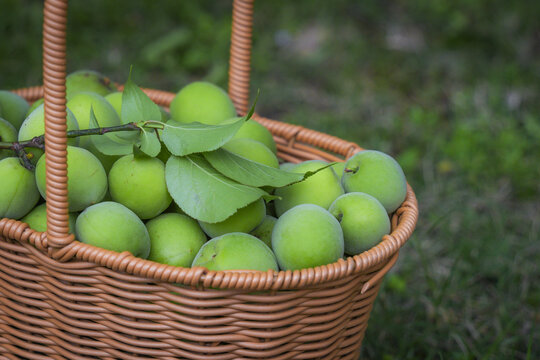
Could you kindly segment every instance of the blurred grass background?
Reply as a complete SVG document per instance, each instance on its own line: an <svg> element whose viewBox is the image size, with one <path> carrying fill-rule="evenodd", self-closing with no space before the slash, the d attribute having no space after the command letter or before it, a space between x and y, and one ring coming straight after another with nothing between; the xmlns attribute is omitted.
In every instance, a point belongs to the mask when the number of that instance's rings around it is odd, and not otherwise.
<svg viewBox="0 0 540 360"><path fill-rule="evenodd" d="M540 359L540 67L540 2L491 0L375 0L293 1L277 0L256 2L252 92L261 89L258 111L265 116L305 126L359 143L362 147L384 151L397 158L418 196L421 214L416 233L402 251L399 262L386 278L374 308L363 346L363 359ZM226 87L231 5L229 1L74 0L69 3L68 71L86 68L97 70L122 83L133 63L135 81L141 86L176 91L192 80L205 79ZM0 0L0 89L17 88L41 83L41 48L42 0Z"/></svg>

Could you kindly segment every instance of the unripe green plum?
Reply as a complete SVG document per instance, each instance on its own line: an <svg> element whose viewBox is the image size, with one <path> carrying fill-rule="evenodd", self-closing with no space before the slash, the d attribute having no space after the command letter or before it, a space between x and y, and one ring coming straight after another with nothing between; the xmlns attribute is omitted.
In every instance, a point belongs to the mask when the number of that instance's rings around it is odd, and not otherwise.
<svg viewBox="0 0 540 360"><path fill-rule="evenodd" d="M337 176L332 168L329 167L313 175L305 180L295 184L276 189L275 195L282 198L274 200L277 215L280 216L288 210L300 204L315 204L327 209L338 196L342 195L344 191ZM292 172L303 173L316 170L327 165L327 163L321 160L309 160L301 163L287 170Z"/></svg>
<svg viewBox="0 0 540 360"><path fill-rule="evenodd" d="M266 146L275 154L277 154L277 147L272 134L266 127L251 118L250 120L246 121L234 136L233 139L238 138L247 138L258 141L262 143ZM239 119L238 117L233 119L235 120Z"/></svg>
<svg viewBox="0 0 540 360"><path fill-rule="evenodd" d="M40 232L44 232L47 230L46 207L46 203L36 206L33 210L19 221L26 223L33 229ZM69 233L75 233L75 226L77 217L77 213L69 213L68 217L69 227Z"/></svg>
<svg viewBox="0 0 540 360"><path fill-rule="evenodd" d="M345 253L352 255L358 254L369 249L378 243L384 235L389 234L391 227L389 218L385 209L379 201L370 195L363 193L354 192L345 194L337 198L330 207L329 211L340 222L344 235L345 249Z"/></svg>
<svg viewBox="0 0 540 360"><path fill-rule="evenodd" d="M273 229L277 220L274 216L266 215L260 224L254 229L249 233L262 241L271 248L271 242Z"/></svg>
<svg viewBox="0 0 540 360"><path fill-rule="evenodd" d="M90 152L83 148L68 146L67 150L68 180L68 193L69 211L75 212L83 210L89 206L101 202L107 191L107 177L104 168L98 159ZM36 179L39 191L44 199L46 196L46 158L44 155L38 162L36 168Z"/></svg>
<svg viewBox="0 0 540 360"><path fill-rule="evenodd" d="M112 105L102 96L94 93L86 92L79 92L68 101L66 105L73 113L81 130L90 128L90 110L93 109L97 121L101 127L107 127L121 125L120 119ZM87 148L87 144L90 143L90 136L85 136L81 138L80 146ZM92 135L96 137L100 135Z"/></svg>
<svg viewBox="0 0 540 360"><path fill-rule="evenodd" d="M345 166L345 162L338 162L332 166L332 168L338 177L340 181L341 181L344 171Z"/></svg>
<svg viewBox="0 0 540 360"><path fill-rule="evenodd" d="M104 96L117 90L116 86L112 83L110 79L95 71L89 70L80 70L69 74L66 78L66 98L68 101L75 95L80 92L92 92Z"/></svg>
<svg viewBox="0 0 540 360"><path fill-rule="evenodd" d="M13 125L9 122L0 117L0 142L13 142L17 141L17 131ZM9 157L15 156L15 152L11 150L5 149L0 151L0 160Z"/></svg>
<svg viewBox="0 0 540 360"><path fill-rule="evenodd" d="M25 118L26 118L38 107L44 103L44 97L33 102L31 106L29 108L26 114Z"/></svg>
<svg viewBox="0 0 540 360"><path fill-rule="evenodd" d="M170 104L170 115L173 120L183 123L199 122L199 123L216 125L226 120L236 116L236 110L231 100L228 95L224 90L217 86L208 82L193 82L180 90Z"/></svg>
<svg viewBox="0 0 540 360"><path fill-rule="evenodd" d="M172 199L167 189L165 177L165 166L163 162L157 158L145 157L135 157L132 155L125 155L115 162L109 174L109 190L113 200L124 205L134 212L142 219L150 219L155 217L168 208L171 203Z"/></svg>
<svg viewBox="0 0 540 360"><path fill-rule="evenodd" d="M82 242L88 244L117 252L130 251L134 256L146 259L150 252L150 238L146 227L136 214L121 204L113 202L103 202L89 207L78 216L76 223L76 231L77 239Z"/></svg>
<svg viewBox="0 0 540 360"><path fill-rule="evenodd" d="M0 218L7 217L5 218L19 219L27 214L37 203L40 198L34 175L30 170L28 170L21 165L18 158L14 157L8 157L0 161L0 177L1 181L0 192Z"/></svg>
<svg viewBox="0 0 540 360"><path fill-rule="evenodd" d="M120 119L112 105L102 96L94 93L84 92L79 92L73 96L67 103L67 107L72 111L76 118L80 129L82 130L90 128L90 109L92 108L100 127L108 127L121 125ZM92 140L93 137L101 136L102 135L81 136L79 146L85 148L94 154L102 163L107 173L111 170L110 169L119 156L111 156L101 153L95 146Z"/></svg>
<svg viewBox="0 0 540 360"><path fill-rule="evenodd" d="M393 158L386 154L378 151L370 150L364 150L353 155L346 163L342 183L346 192L361 192L366 193L376 198L385 208L388 213L392 213L402 204L406 197L407 185L405 176L399 164Z"/></svg>
<svg viewBox="0 0 540 360"><path fill-rule="evenodd" d="M2 118L9 122L14 126L16 130L19 130L25 118L27 112L29 108L29 104L25 99L18 95L9 91L4 90L0 90L0 106L2 113Z"/></svg>
<svg viewBox="0 0 540 360"><path fill-rule="evenodd" d="M276 222L272 235L272 248L282 270L294 270L319 266L335 262L344 255L344 242L342 229L338 221L326 210L319 206L311 204L302 204L294 207L283 214Z"/></svg>
<svg viewBox="0 0 540 360"><path fill-rule="evenodd" d="M245 138L236 138L238 139L233 139L226 143L222 148L237 155L245 158L265 165L270 167L279 168L279 163L277 158L271 150L259 141Z"/></svg>
<svg viewBox="0 0 540 360"><path fill-rule="evenodd" d="M106 95L104 97L114 109L119 117L121 117L122 99L122 92L117 91Z"/></svg>
<svg viewBox="0 0 540 360"><path fill-rule="evenodd" d="M146 225L150 237L151 245L148 260L175 266L190 267L198 251L207 240L206 236L200 227L197 221L187 216L175 213L165 213L149 221Z"/></svg>
<svg viewBox="0 0 540 360"><path fill-rule="evenodd" d="M260 224L266 213L264 200L261 197L260 199L244 207L237 210L238 211L228 218L218 223L211 223L199 221L199 223L206 234L212 238L229 233L237 232L248 233Z"/></svg>
<svg viewBox="0 0 540 360"><path fill-rule="evenodd" d="M18 141L30 140L35 137L43 135L45 133L44 106L43 104L37 107L24 121L21 126L18 135ZM77 121L73 113L67 108L67 130L78 130L79 128ZM42 150L35 148L26 149L28 153L33 155L32 161L35 165L44 153ZM79 138L68 138L68 145L77 146L79 143Z"/></svg>
<svg viewBox="0 0 540 360"><path fill-rule="evenodd" d="M277 271L278 267L275 257L269 247L260 240L253 236L248 234L235 232L220 236L209 241L202 246L192 263L192 267L199 266L215 271L232 270L251 270L266 271L270 269Z"/></svg>

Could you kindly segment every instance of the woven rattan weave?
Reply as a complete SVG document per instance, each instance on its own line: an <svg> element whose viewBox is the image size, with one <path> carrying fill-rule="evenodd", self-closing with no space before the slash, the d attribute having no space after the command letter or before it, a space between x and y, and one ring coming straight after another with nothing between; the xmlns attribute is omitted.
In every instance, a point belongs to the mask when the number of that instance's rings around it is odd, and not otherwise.
<svg viewBox="0 0 540 360"><path fill-rule="evenodd" d="M178 268L139 259L128 253L116 253L80 243L68 235L65 104L65 37L67 0L46 0L44 9L43 48L44 86L14 90L29 101L45 96L46 122L47 193L48 233L39 233L12 219L0 219L0 359L276 359L354 359L358 356L368 319L383 276L395 263L400 248L413 232L417 218L417 204L412 188L408 188L406 200L392 216L392 233L384 237L382 242L365 253L327 265L298 271L262 272L237 271L215 272L200 268ZM342 160L362 149L357 145L329 135L257 116L257 120L270 129L278 145L278 155L282 160L296 162L311 159ZM229 93L240 114L245 112L248 105L253 0L234 0L230 67ZM148 89L147 94L158 104L168 106L175 94Z"/></svg>

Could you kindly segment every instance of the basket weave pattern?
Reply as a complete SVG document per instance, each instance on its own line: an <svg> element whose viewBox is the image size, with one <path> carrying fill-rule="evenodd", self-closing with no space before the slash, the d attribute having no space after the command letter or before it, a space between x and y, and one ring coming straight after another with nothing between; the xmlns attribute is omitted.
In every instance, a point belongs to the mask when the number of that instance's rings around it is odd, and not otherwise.
<svg viewBox="0 0 540 360"><path fill-rule="evenodd" d="M416 199L409 186L405 202L392 216L392 233L384 237L382 242L365 253L323 266L296 271L264 272L237 271L217 272L199 268L178 268L137 258L128 253L117 253L80 243L67 234L67 192L65 166L65 21L67 6L65 0L46 0L45 5L44 38L44 86L14 90L31 102L45 95L47 123L48 233L38 233L25 224L11 219L0 219L0 359L137 359L144 358L179 359L354 359L358 356L368 319L383 276L396 262L399 249L413 233L418 214ZM256 116L274 134L280 159L293 162L314 159L334 161L349 157L362 149L358 145L312 130ZM239 112L245 112L248 105L253 0L234 0L229 92ZM168 106L175 94L146 88L146 93L158 104Z"/></svg>

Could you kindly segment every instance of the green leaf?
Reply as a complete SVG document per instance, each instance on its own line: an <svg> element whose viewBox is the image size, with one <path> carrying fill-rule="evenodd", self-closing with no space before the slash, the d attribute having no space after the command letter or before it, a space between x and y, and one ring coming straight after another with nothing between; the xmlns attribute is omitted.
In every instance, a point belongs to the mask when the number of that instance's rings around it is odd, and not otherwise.
<svg viewBox="0 0 540 360"><path fill-rule="evenodd" d="M132 149L132 153L135 158L148 158L148 155L142 151L139 145L138 144L134 144Z"/></svg>
<svg viewBox="0 0 540 360"><path fill-rule="evenodd" d="M137 131L125 131L121 132L116 132L115 135L121 140L129 142L133 144L137 142L139 139L140 133Z"/></svg>
<svg viewBox="0 0 540 360"><path fill-rule="evenodd" d="M246 185L258 187L262 186L283 187L302 180L311 175L309 172L305 174L290 172L275 168L256 162L250 160L230 152L224 149L220 149L210 152L204 153L204 157L213 167L224 175L238 182Z"/></svg>
<svg viewBox="0 0 540 360"><path fill-rule="evenodd" d="M208 125L197 122L185 124L170 120L166 124L162 135L162 139L168 149L173 155L182 156L188 155L194 153L198 153L216 150L230 140L234 135L238 131L245 121L249 120L253 114L258 98L259 94L258 92L255 100L247 115L234 122L216 125Z"/></svg>
<svg viewBox="0 0 540 360"><path fill-rule="evenodd" d="M162 139L166 146L173 155L183 156L195 153L210 151L217 149L229 141L245 122L245 118L241 118L236 121L231 123L218 125L209 125L196 122L184 124L172 120L168 121L163 132Z"/></svg>
<svg viewBox="0 0 540 360"><path fill-rule="evenodd" d="M90 138L91 141L97 149L97 150L106 155L114 156L115 155L126 155L132 153L132 147L135 141L131 141L123 139L118 136L121 132L115 133L112 132L101 135L91 135ZM92 107L90 113L89 128L98 128L100 127ZM135 135L139 135L137 131L127 132L128 133L135 133Z"/></svg>
<svg viewBox="0 0 540 360"><path fill-rule="evenodd" d="M257 92L256 96L252 105L250 109L246 115L246 117L245 115L246 121L250 119L253 115L255 111L255 109L260 93L260 89L258 89Z"/></svg>
<svg viewBox="0 0 540 360"><path fill-rule="evenodd" d="M158 106L131 80L131 69L130 74L124 88L122 97L121 118L121 122L124 124L132 122L138 123L150 120L154 120L156 121L161 120L161 113Z"/></svg>
<svg viewBox="0 0 540 360"><path fill-rule="evenodd" d="M154 129L148 129L140 127L141 130L140 135L140 148L142 152L151 157L156 157L161 150L161 144Z"/></svg>
<svg viewBox="0 0 540 360"><path fill-rule="evenodd" d="M166 165L166 181L169 192L180 208L190 216L198 220L213 223L223 221L233 214L240 208L244 207L260 198L268 194L261 189L240 184L226 177L214 169L201 154L196 154L183 157L171 156Z"/></svg>

